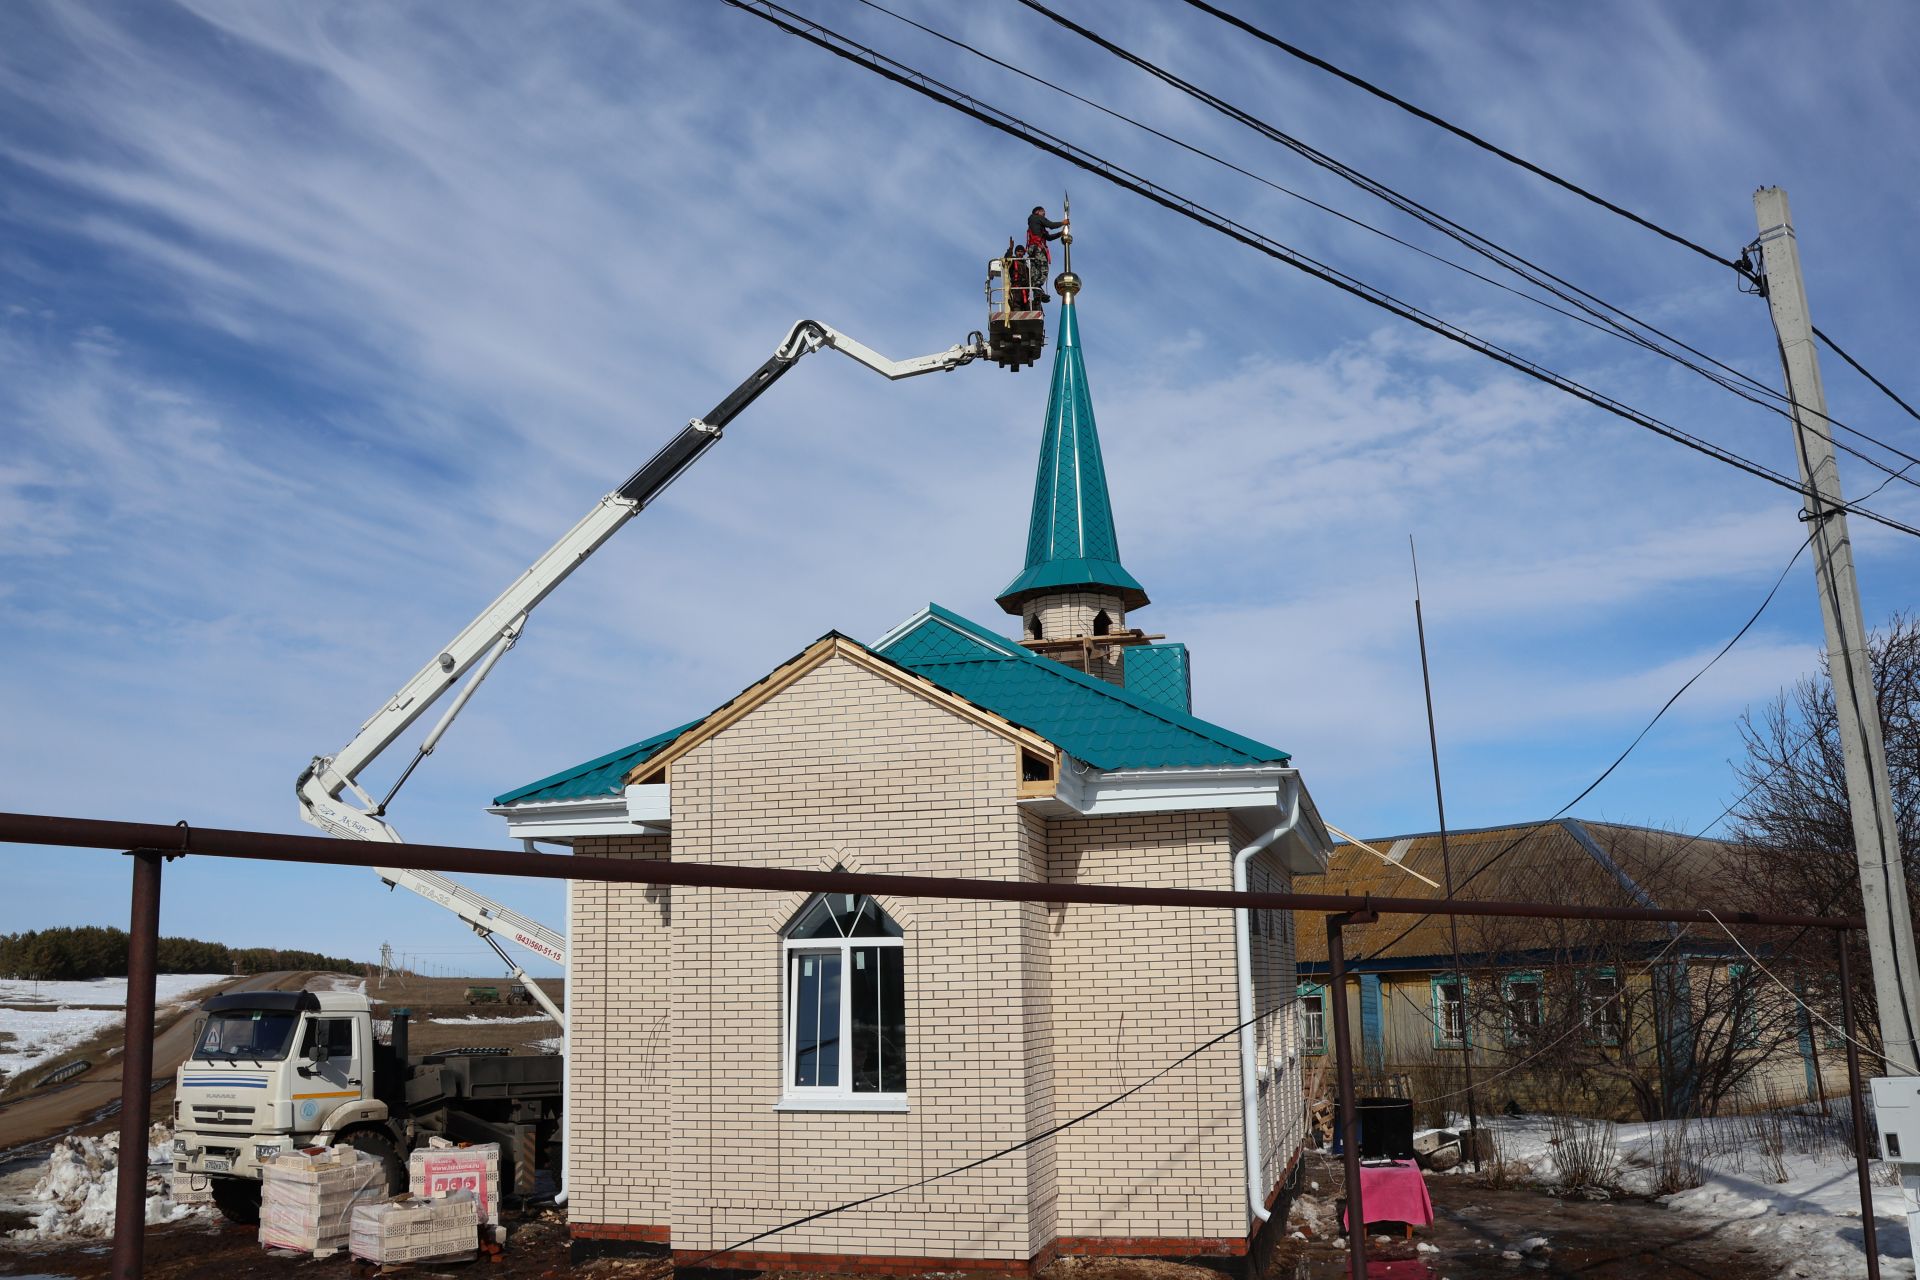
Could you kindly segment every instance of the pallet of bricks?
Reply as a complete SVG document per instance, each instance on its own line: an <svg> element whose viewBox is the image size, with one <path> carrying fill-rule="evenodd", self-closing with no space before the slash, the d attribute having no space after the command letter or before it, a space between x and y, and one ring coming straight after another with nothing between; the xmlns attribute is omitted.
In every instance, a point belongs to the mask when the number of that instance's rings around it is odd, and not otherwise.
<svg viewBox="0 0 1920 1280"><path fill-rule="evenodd" d="M326 1256L347 1246L355 1206L384 1199L387 1191L384 1163L348 1145L285 1153L264 1164L259 1240L266 1246Z"/></svg>
<svg viewBox="0 0 1920 1280"><path fill-rule="evenodd" d="M410 1191L380 1205L361 1205L354 1214L350 1245L354 1258L386 1267L429 1260L438 1261L475 1254L482 1229L497 1242L499 1217L499 1145L458 1146L436 1137L425 1147L416 1149L409 1158Z"/></svg>
<svg viewBox="0 0 1920 1280"><path fill-rule="evenodd" d="M416 1148L409 1157L410 1190L417 1197L434 1198L456 1191L467 1191L477 1198L479 1219L490 1238L498 1239L500 1188L500 1146L496 1143L457 1145L439 1137L432 1137L425 1146Z"/></svg>
<svg viewBox="0 0 1920 1280"><path fill-rule="evenodd" d="M475 1256L479 1221L477 1196L463 1190L432 1199L417 1199L409 1193L381 1203L358 1205L353 1212L349 1244L352 1257L384 1267L424 1261L442 1261Z"/></svg>

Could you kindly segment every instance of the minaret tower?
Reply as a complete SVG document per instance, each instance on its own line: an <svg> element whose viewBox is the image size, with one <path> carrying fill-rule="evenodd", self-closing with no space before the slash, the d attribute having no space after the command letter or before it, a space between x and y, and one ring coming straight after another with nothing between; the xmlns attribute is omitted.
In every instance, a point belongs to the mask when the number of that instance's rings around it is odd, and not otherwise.
<svg viewBox="0 0 1920 1280"><path fill-rule="evenodd" d="M1159 639L1127 627L1127 612L1150 603L1144 589L1120 561L1102 458L1078 333L1077 296L1082 283L1071 267L1071 229L1061 235L1065 261L1054 286L1062 301L1059 330L1036 482L1024 569L997 598L1002 608L1021 617L1022 643L1032 650L1115 684L1125 684L1125 649Z"/></svg>

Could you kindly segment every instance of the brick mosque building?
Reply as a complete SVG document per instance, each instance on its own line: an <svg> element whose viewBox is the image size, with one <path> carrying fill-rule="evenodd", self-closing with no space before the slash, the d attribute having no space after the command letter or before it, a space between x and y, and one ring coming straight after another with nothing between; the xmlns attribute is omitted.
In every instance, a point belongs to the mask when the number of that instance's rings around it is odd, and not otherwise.
<svg viewBox="0 0 1920 1280"><path fill-rule="evenodd" d="M569 903L568 1207L576 1253L669 1251L683 1267L894 1272L929 1268L1023 1274L1063 1253L1245 1260L1294 1169L1305 1136L1289 913L794 895L572 882ZM1129 626L1148 595L1120 562L1072 293L1065 290L1024 567L997 602L1020 621L1014 638L930 604L870 645L831 632L702 717L497 797L511 834L597 856L929 876L1278 891L1325 868L1331 842L1287 753L1192 715L1186 650ZM1067 1125L1225 1033L1224 1038L1109 1108ZM764 1233L854 1200L858 1206Z"/></svg>

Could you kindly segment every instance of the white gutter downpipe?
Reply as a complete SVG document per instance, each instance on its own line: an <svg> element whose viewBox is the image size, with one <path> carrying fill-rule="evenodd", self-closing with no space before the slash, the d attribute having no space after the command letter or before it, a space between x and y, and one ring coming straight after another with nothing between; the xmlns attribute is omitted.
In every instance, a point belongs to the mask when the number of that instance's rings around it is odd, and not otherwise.
<svg viewBox="0 0 1920 1280"><path fill-rule="evenodd" d="M1261 1137L1253 981L1248 908L1235 908L1235 948L1238 983L1239 1037L1242 1083L1243 1131L1247 1194L1250 1210L1257 1222L1267 1222L1271 1215L1266 1207L1262 1171L1264 1162ZM1232 887L1235 892L1248 892L1248 868L1252 859L1296 827L1301 813L1301 784L1297 774L1287 777L1288 799L1282 804L1288 815L1275 827L1253 840L1234 857L1232 864Z"/></svg>
<svg viewBox="0 0 1920 1280"><path fill-rule="evenodd" d="M565 891L564 927L568 941L566 962L563 968L563 987L562 1000L570 1017L561 1024L561 1051L563 1059L563 1076L561 1132L561 1185L554 1197L554 1204L566 1206L570 1194L573 1147L571 1140L571 1119L575 1108L572 1093L572 1056L570 1043L571 1003L571 965L576 943L572 910L573 880L564 881ZM529 840L527 844L531 852L533 841Z"/></svg>

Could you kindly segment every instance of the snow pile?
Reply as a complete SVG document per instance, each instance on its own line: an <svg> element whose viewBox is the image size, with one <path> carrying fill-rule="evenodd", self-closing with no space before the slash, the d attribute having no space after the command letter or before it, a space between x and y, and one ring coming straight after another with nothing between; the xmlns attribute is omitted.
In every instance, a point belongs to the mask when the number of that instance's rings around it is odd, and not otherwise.
<svg viewBox="0 0 1920 1280"><path fill-rule="evenodd" d="M1617 1125L1615 1135L1619 1164L1609 1184L1628 1194L1653 1196L1659 1204L1714 1225L1719 1238L1750 1246L1776 1259L1782 1279L1863 1274L1864 1256L1856 1165L1839 1138L1817 1144L1797 1143L1774 1126L1775 1140L1767 1142L1768 1125L1737 1117ZM1564 1182L1549 1117L1485 1119L1510 1179L1556 1187ZM1873 1186L1873 1204L1885 1280L1916 1276L1905 1226L1903 1191L1898 1185ZM1698 1167L1702 1185L1660 1196L1661 1166L1681 1151Z"/></svg>
<svg viewBox="0 0 1920 1280"><path fill-rule="evenodd" d="M1722 1239L1741 1240L1786 1260L1781 1277L1831 1277L1858 1273L1863 1266L1863 1237L1856 1169L1851 1159L1788 1154L1788 1177L1784 1183L1710 1167L1704 1185L1662 1198L1668 1207L1721 1224ZM1883 1274L1888 1280L1915 1275L1904 1218L1903 1191L1898 1185L1871 1188Z"/></svg>
<svg viewBox="0 0 1920 1280"><path fill-rule="evenodd" d="M532 1047L545 1054L558 1055L562 1053L564 1048L564 1037L554 1037L538 1039L531 1042Z"/></svg>
<svg viewBox="0 0 1920 1280"><path fill-rule="evenodd" d="M65 1238L99 1239L111 1236L114 1227L119 1138L116 1133L97 1138L65 1136L56 1142L25 1206L33 1220L30 1226L8 1233L17 1240L49 1240ZM177 1221L208 1210L174 1203L168 1192L171 1163L171 1134L166 1125L153 1125L145 1153L148 1167L145 1221L150 1225Z"/></svg>
<svg viewBox="0 0 1920 1280"><path fill-rule="evenodd" d="M545 1013L525 1016L496 1016L468 1015L453 1017L437 1017L429 1020L436 1025L475 1025L494 1026L514 1024L526 1024L552 1021Z"/></svg>

